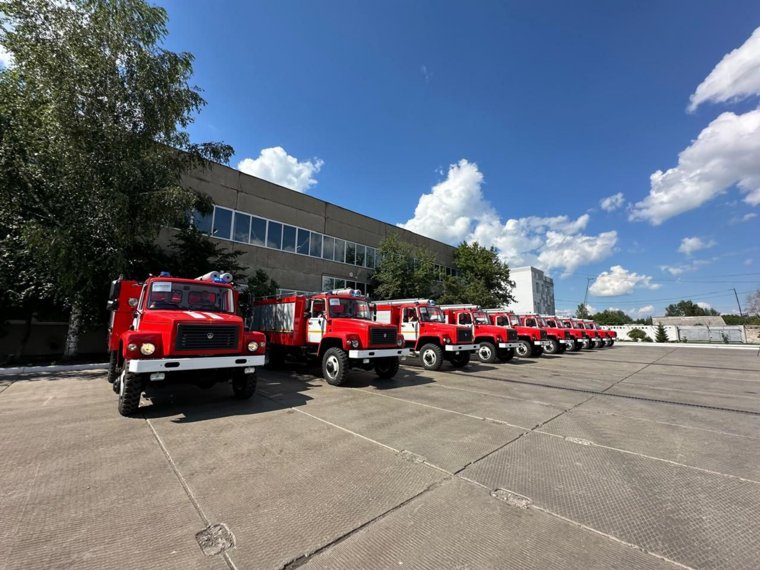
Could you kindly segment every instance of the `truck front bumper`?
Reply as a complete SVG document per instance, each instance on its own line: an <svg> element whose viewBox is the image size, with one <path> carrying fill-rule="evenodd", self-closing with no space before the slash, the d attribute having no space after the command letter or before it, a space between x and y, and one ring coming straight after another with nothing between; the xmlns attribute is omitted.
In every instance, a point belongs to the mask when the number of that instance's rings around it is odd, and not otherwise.
<svg viewBox="0 0 760 570"><path fill-rule="evenodd" d="M208 357L152 359L144 359L128 360L128 371L134 373L168 372L228 368L244 368L265 365L265 355L236 355L232 356Z"/></svg>
<svg viewBox="0 0 760 570"><path fill-rule="evenodd" d="M571 339L561 339L560 341L561 343L569 346L573 346L575 342L574 339L570 338Z"/></svg>
<svg viewBox="0 0 760 570"><path fill-rule="evenodd" d="M446 344L444 351L448 352L474 351L479 348L479 344Z"/></svg>
<svg viewBox="0 0 760 570"><path fill-rule="evenodd" d="M378 349L356 350L349 350L348 355L350 359L366 359L373 358L396 357L408 357L411 353L411 349L407 348L395 348L393 349Z"/></svg>
<svg viewBox="0 0 760 570"><path fill-rule="evenodd" d="M499 343L498 347L499 349L503 349L518 348L521 344L517 342L501 342L503 343Z"/></svg>
<svg viewBox="0 0 760 570"><path fill-rule="evenodd" d="M539 341L534 341L534 345L546 348L551 346L551 342L547 340L537 340Z"/></svg>

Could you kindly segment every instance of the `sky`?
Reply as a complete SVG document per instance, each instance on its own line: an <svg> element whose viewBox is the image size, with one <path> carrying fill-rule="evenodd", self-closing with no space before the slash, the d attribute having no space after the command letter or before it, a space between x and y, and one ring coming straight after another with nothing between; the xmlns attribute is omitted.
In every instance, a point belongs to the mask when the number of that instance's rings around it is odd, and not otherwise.
<svg viewBox="0 0 760 570"><path fill-rule="evenodd" d="M665 305L686 298L724 312L738 312L734 287L743 306L747 294L760 286L760 3L753 1L590 2L586 1L491 2L403 1L251 1L163 0L170 17L166 47L195 54L193 83L203 88L207 104L190 130L194 141L221 140L236 148L230 166L313 196L456 246L464 240L496 247L509 266L535 265L554 277L557 309L574 310L587 293L591 311L616 307L636 318L664 314Z"/></svg>

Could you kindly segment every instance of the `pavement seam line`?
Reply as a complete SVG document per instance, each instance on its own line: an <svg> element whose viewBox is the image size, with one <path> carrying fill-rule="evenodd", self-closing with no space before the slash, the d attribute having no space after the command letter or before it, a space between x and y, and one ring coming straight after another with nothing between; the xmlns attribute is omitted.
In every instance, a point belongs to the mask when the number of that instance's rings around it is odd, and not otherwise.
<svg viewBox="0 0 760 570"><path fill-rule="evenodd" d="M664 458L648 455L633 451L597 443L591 440L584 440L587 445L610 450L635 456L656 461L664 462L673 465L733 479L737 479L742 481L756 484L760 484L760 481L750 479L736 475L711 470L692 465L681 463ZM536 429L536 433L565 440L574 443L570 438L571 436L565 436Z"/></svg>
<svg viewBox="0 0 760 570"><path fill-rule="evenodd" d="M687 429L691 430L704 431L711 433L724 435L755 440L760 438L760 437L753 436L700 427L687 425L648 418L636 416L628 416L628 415L610 412L583 410L583 413L590 414L600 414L647 422L654 423Z"/></svg>
<svg viewBox="0 0 760 570"><path fill-rule="evenodd" d="M537 404L543 406L557 409L560 407L555 404L538 400L523 398L516 398L516 397L490 393L477 390L470 390L460 387L446 385L440 381L436 381L436 385L446 389L462 391L470 393L505 399L513 400L519 402L528 402Z"/></svg>
<svg viewBox="0 0 760 570"><path fill-rule="evenodd" d="M447 482L451 480L451 473L448 477L432 483L419 492L384 512L369 520L330 542L320 547L313 552L301 555L282 566L282 570L290 570L300 567L307 562L313 557L322 553L332 548L349 539L356 534L377 522L379 522L423 495L433 491L440 487Z"/></svg>
<svg viewBox="0 0 760 570"><path fill-rule="evenodd" d="M177 466L162 439L149 419L145 418L147 424L164 455L170 467L200 518L207 529L211 524L189 485ZM236 566L226 550L221 554L228 567L232 570L237 570Z"/></svg>

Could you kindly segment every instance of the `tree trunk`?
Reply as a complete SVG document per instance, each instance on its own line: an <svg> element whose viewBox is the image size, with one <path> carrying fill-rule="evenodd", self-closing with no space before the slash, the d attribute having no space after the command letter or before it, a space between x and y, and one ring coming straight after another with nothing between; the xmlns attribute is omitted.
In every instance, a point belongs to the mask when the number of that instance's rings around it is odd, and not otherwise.
<svg viewBox="0 0 760 570"><path fill-rule="evenodd" d="M80 335L82 310L81 309L81 299L76 299L72 304L70 314L66 340L64 351L64 360L69 360L77 356L78 352L79 339Z"/></svg>

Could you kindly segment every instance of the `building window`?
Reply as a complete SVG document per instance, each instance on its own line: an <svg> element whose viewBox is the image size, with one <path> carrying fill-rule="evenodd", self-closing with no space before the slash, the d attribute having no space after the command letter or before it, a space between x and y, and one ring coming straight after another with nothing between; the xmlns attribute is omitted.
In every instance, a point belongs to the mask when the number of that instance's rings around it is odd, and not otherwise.
<svg viewBox="0 0 760 570"><path fill-rule="evenodd" d="M226 209L227 208L216 207L214 212L213 227L212 233L213 237L229 240L231 235L232 215L232 210Z"/></svg>
<svg viewBox="0 0 760 570"><path fill-rule="evenodd" d="M331 237L324 236L323 243L322 258L328 260L334 260L335 239Z"/></svg>
<svg viewBox="0 0 760 570"><path fill-rule="evenodd" d="M366 249L364 245L356 244L356 262L355 260L356 265L364 267L365 262L365 257Z"/></svg>
<svg viewBox="0 0 760 570"><path fill-rule="evenodd" d="M206 234L210 234L212 226L212 222L213 214L202 214L196 210L193 210L192 215L192 224L195 229L202 233Z"/></svg>
<svg viewBox="0 0 760 570"><path fill-rule="evenodd" d="M322 253L322 235L317 233L311 232L311 241L310 248L309 252L312 257L321 257Z"/></svg>
<svg viewBox="0 0 760 570"><path fill-rule="evenodd" d="M335 241L335 255L334 260L343 263L345 260L345 251L346 241L336 238Z"/></svg>
<svg viewBox="0 0 760 570"><path fill-rule="evenodd" d="M356 252L356 244L352 242L346 242L346 250L345 263L350 264L355 264Z"/></svg>
<svg viewBox="0 0 760 570"><path fill-rule="evenodd" d="M375 248L369 247L369 245L366 249L366 265L368 268L375 269Z"/></svg>
<svg viewBox="0 0 760 570"><path fill-rule="evenodd" d="M296 228L292 226L285 225L283 229L283 237L282 250L288 252L295 253L296 249Z"/></svg>
<svg viewBox="0 0 760 570"><path fill-rule="evenodd" d="M253 216L252 219L250 243L256 245L263 247L265 245L267 221L264 219Z"/></svg>
<svg viewBox="0 0 760 570"><path fill-rule="evenodd" d="M233 240L239 242L248 243L249 239L251 216L240 212L235 212L234 219Z"/></svg>
<svg viewBox="0 0 760 570"><path fill-rule="evenodd" d="M269 221L268 224L267 242L267 246L274 249L281 249L282 239L282 224L275 222Z"/></svg>
<svg viewBox="0 0 760 570"><path fill-rule="evenodd" d="M299 228L298 230L297 253L305 255L309 255L310 245L310 231Z"/></svg>

